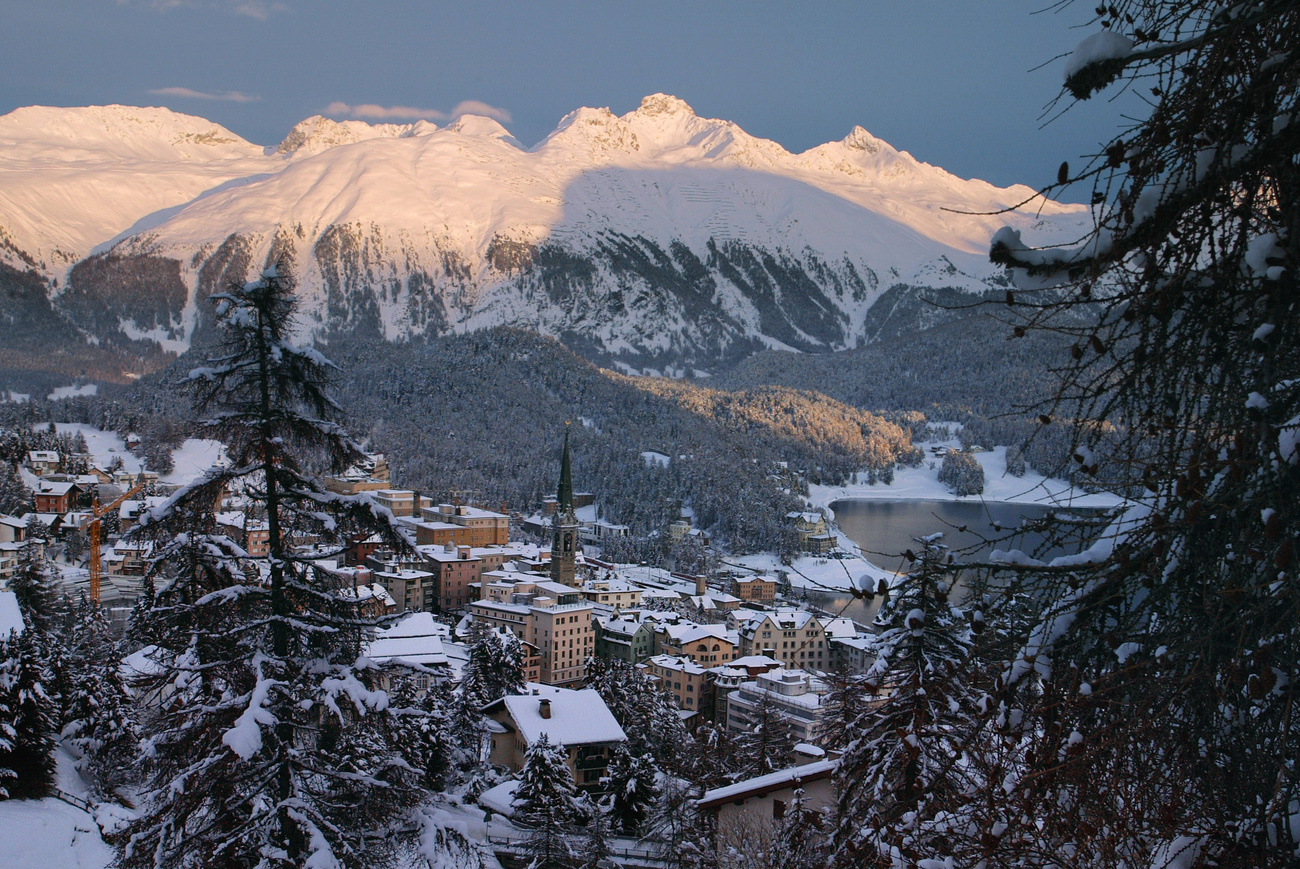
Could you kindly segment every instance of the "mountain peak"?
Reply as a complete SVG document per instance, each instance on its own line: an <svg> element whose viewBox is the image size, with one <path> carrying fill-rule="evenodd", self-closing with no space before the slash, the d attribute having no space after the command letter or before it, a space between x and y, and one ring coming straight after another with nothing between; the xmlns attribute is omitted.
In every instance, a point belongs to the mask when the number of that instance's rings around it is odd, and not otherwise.
<svg viewBox="0 0 1300 869"><path fill-rule="evenodd" d="M863 151L869 154L877 154L884 147L891 150L890 146L874 136L860 125L855 125L847 137L841 141L845 147L851 150Z"/></svg>
<svg viewBox="0 0 1300 869"><path fill-rule="evenodd" d="M661 93L645 96L635 113L645 116L670 115L683 115L694 117L695 113L691 106L684 101L674 96Z"/></svg>

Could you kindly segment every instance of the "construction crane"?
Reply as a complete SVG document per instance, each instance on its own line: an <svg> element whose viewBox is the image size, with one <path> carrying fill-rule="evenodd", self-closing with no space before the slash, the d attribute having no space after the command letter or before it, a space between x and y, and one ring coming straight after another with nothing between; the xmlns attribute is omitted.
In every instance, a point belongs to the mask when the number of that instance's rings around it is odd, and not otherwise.
<svg viewBox="0 0 1300 869"><path fill-rule="evenodd" d="M90 586L89 593L91 604L99 605L102 570L101 556L102 518L121 505L125 501L144 490L144 482L137 482L130 489L107 505L101 506L96 502L91 505L92 518L88 525L90 542L89 579Z"/></svg>

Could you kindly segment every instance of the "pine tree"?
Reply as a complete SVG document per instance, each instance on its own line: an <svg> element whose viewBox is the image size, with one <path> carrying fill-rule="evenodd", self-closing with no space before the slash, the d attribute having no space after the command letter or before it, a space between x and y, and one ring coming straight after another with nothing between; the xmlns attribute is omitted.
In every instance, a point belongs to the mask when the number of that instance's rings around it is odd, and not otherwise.
<svg viewBox="0 0 1300 869"><path fill-rule="evenodd" d="M842 750L858 735L863 717L872 706L864 677L841 665L830 672L827 677L828 691L825 698L818 738L820 745L830 750Z"/></svg>
<svg viewBox="0 0 1300 869"><path fill-rule="evenodd" d="M609 828L603 808L588 797L584 797L584 814L590 819L587 826L585 840L578 856L577 867L581 869L602 869L611 854L611 848L608 840Z"/></svg>
<svg viewBox="0 0 1300 869"><path fill-rule="evenodd" d="M53 584L48 563L37 553L36 547L27 544L21 551L18 570L7 581L8 587L16 596L26 624L33 630L39 633L50 630L56 615L58 600Z"/></svg>
<svg viewBox="0 0 1300 869"><path fill-rule="evenodd" d="M37 633L29 628L20 634L15 632L0 640L0 799L13 798L26 799L43 797L49 794L54 784L55 764L54 754L57 710L57 701L47 693L48 674L36 640Z"/></svg>
<svg viewBox="0 0 1300 869"><path fill-rule="evenodd" d="M519 640L512 634L503 630L486 630L471 647L469 660L466 665L462 680L462 691L468 703L481 708L507 695L524 693L523 648Z"/></svg>
<svg viewBox="0 0 1300 869"><path fill-rule="evenodd" d="M598 692L626 734L628 750L637 755L648 752L660 767L674 769L680 765L690 744L690 737L669 695L660 689L651 677L622 660L596 658L589 662L585 684Z"/></svg>
<svg viewBox="0 0 1300 869"><path fill-rule="evenodd" d="M760 776L787 767L792 763L795 741L790 721L777 707L766 691L761 691L751 713L752 723L748 731L740 735L737 740L737 752L742 773L749 777Z"/></svg>
<svg viewBox="0 0 1300 869"><path fill-rule="evenodd" d="M0 462L0 514L14 514L28 511L33 507L32 493L22 482L17 470L17 465L9 462Z"/></svg>
<svg viewBox="0 0 1300 869"><path fill-rule="evenodd" d="M84 601L76 623L67 634L67 650L63 657L62 722L60 738L78 757L77 768L90 777L101 793L108 793L128 778L138 741L135 710L119 670L120 653L103 610Z"/></svg>
<svg viewBox="0 0 1300 869"><path fill-rule="evenodd" d="M213 469L142 520L134 533L157 540L154 605L132 630L153 640L156 673L141 677L133 687L157 703L141 723L147 746L142 813L119 838L122 866L257 865L266 869L310 864L352 866L383 864L400 839L395 823L422 795L419 776L395 746L405 735L374 666L356 654L363 633L376 627L311 564L315 559L340 555L355 535L377 530L402 547L363 500L326 492L302 468L304 460L340 470L359 459L361 452L334 421L339 409L325 390L331 364L316 351L291 345L293 297L274 267L260 278L213 297L225 336L220 355L187 379L201 412L212 414L199 428L225 443L229 465ZM212 510L227 493L247 498L267 518L269 556L255 560L216 529ZM299 549L294 540L313 540L315 545Z"/></svg>
<svg viewBox="0 0 1300 869"><path fill-rule="evenodd" d="M515 794L516 819L534 829L528 841L528 847L538 868L567 865L575 857L569 831L580 813L573 777L567 765L563 747L552 744L544 733L539 739L528 747L518 789Z"/></svg>
<svg viewBox="0 0 1300 869"><path fill-rule="evenodd" d="M607 786L612 795L612 810L622 832L628 835L636 835L657 801L659 794L658 780L659 772L652 757L647 754L633 755L625 745L618 745L609 766Z"/></svg>
<svg viewBox="0 0 1300 869"><path fill-rule="evenodd" d="M965 680L972 637L966 615L950 601L953 569L941 534L916 540L921 549L906 577L893 589L878 613L877 661L865 676L868 689L887 695L882 705L861 718L858 737L848 745L836 772L840 821L836 842L837 863L842 866L891 865L892 855L903 853L912 858L945 859L948 845L931 823L963 803L964 783L959 781L964 739L978 710Z"/></svg>

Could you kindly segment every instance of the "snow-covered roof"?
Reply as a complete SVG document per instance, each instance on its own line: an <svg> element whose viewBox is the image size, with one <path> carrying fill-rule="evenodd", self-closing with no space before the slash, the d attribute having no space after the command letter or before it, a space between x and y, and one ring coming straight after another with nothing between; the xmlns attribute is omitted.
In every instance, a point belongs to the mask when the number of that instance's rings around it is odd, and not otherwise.
<svg viewBox="0 0 1300 869"><path fill-rule="evenodd" d="M686 658L664 655L657 655L649 658L648 661L664 669L680 671L693 675L702 675L707 669Z"/></svg>
<svg viewBox="0 0 1300 869"><path fill-rule="evenodd" d="M707 791L697 804L697 808L708 808L746 797L759 796L769 792L799 785L803 782L830 777L839 761L832 759L828 759L796 766Z"/></svg>
<svg viewBox="0 0 1300 869"><path fill-rule="evenodd" d="M477 801L479 805L508 817L513 816L515 810L514 801L516 792L521 783L518 779L510 779L481 793Z"/></svg>
<svg viewBox="0 0 1300 869"><path fill-rule="evenodd" d="M546 734L552 743L570 746L599 743L625 742L627 736L595 689L573 690L532 683L526 685L529 694L505 696L489 706L485 711L493 710L502 704L529 746ZM543 718L541 712L542 700L550 700L550 718Z"/></svg>
<svg viewBox="0 0 1300 869"><path fill-rule="evenodd" d="M16 594L9 590L0 590L0 640L8 638L11 633L22 634L25 627L24 620L18 602Z"/></svg>
<svg viewBox="0 0 1300 869"><path fill-rule="evenodd" d="M377 632L377 636L367 647L366 655L379 664L390 663L429 666L445 666L449 664L442 640L449 638L450 628L436 621L430 612L417 612L410 615L391 627Z"/></svg>
<svg viewBox="0 0 1300 869"><path fill-rule="evenodd" d="M765 655L750 655L730 661L727 666L741 668L783 666L783 662Z"/></svg>
<svg viewBox="0 0 1300 869"><path fill-rule="evenodd" d="M823 630L828 638L851 638L857 636L858 632L857 628L852 619L840 617L825 620L822 624Z"/></svg>
<svg viewBox="0 0 1300 869"><path fill-rule="evenodd" d="M26 528L28 524L27 516L21 517L17 517L5 514L0 514L0 524L16 528Z"/></svg>
<svg viewBox="0 0 1300 869"><path fill-rule="evenodd" d="M354 600L361 603L377 598L384 607L396 607L396 603L384 586L378 583L374 583L366 585L359 585L354 589L345 587L338 590L338 597L347 600Z"/></svg>
<svg viewBox="0 0 1300 869"><path fill-rule="evenodd" d="M38 484L34 489L34 493L40 495L50 495L59 497L67 494L76 484L71 482L50 482L42 480Z"/></svg>
<svg viewBox="0 0 1300 869"><path fill-rule="evenodd" d="M687 623L663 626L662 630L675 642L682 645L710 638L723 640L735 644L735 640L725 626L716 624L702 625Z"/></svg>
<svg viewBox="0 0 1300 869"><path fill-rule="evenodd" d="M28 455L29 461L36 462L59 462L60 458L58 451L48 450L31 450Z"/></svg>

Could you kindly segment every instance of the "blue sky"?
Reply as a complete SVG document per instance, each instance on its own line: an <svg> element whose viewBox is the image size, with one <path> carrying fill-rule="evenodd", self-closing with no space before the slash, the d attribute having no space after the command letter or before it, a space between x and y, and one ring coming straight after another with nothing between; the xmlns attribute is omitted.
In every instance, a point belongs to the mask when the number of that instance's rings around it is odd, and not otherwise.
<svg viewBox="0 0 1300 869"><path fill-rule="evenodd" d="M1091 152L1116 129L1121 108L1136 110L1135 99L1081 105L1041 130L1043 110L1059 91L1062 55L1088 34L1089 3L1044 10L1051 0L913 0L909 2L721 2L661 0L650 2L434 2L422 0L0 0L0 114L23 105L156 104L209 118L260 144L275 144L297 121L314 114L405 121L421 115L437 122L467 108L496 115L526 145L542 139L568 111L583 105L630 111L646 93L669 92L689 102L700 115L730 120L795 152L844 136L856 123L901 149L962 176L1041 185L1053 180L1059 163Z"/></svg>

